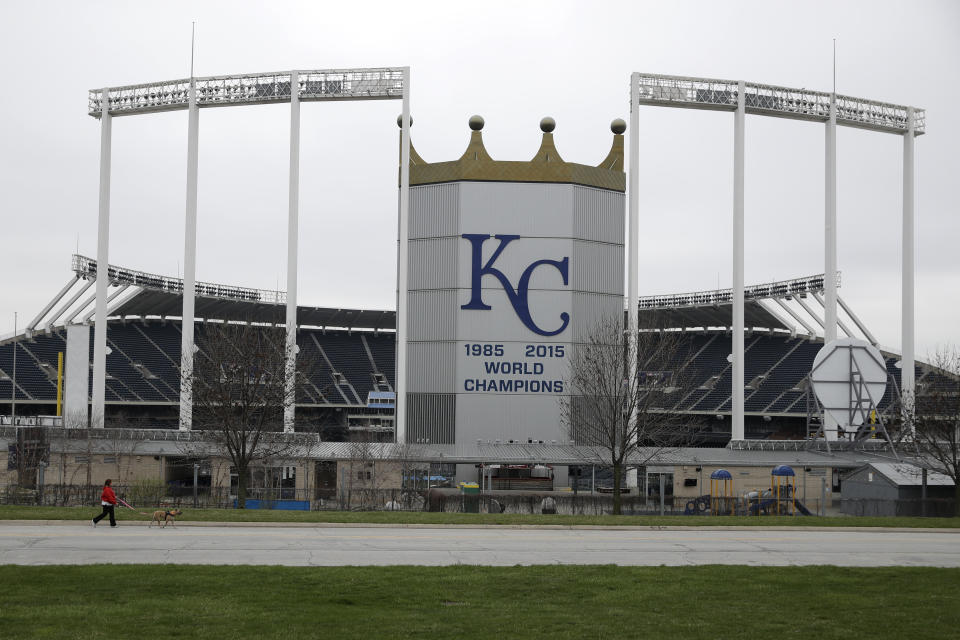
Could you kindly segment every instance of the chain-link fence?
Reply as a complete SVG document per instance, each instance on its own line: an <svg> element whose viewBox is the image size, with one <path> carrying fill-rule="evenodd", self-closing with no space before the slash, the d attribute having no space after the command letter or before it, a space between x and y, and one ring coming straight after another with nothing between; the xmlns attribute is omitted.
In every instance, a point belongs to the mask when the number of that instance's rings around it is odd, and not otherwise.
<svg viewBox="0 0 960 640"><path fill-rule="evenodd" d="M439 512L531 514L548 513L595 516L612 514L613 498L611 494L567 493L559 492L529 493L463 494L454 489L409 490L401 489L347 489L323 493L316 490L285 488L252 488L247 491L248 508L341 511L426 511ZM656 498L626 495L620 497L623 515L822 515L818 498L801 503L767 498L690 498L666 496L662 506ZM112 485L118 498L141 510L175 506L185 508L236 508L236 497L228 487L197 487L196 497L191 491L172 492L160 481ZM9 484L0 486L0 504L50 506L99 506L102 485L50 484L36 489ZM841 503L841 513L854 516L903 516L950 517L954 515L955 500L938 498L922 500L843 499Z"/></svg>
<svg viewBox="0 0 960 640"><path fill-rule="evenodd" d="M951 499L936 498L936 499L894 500L868 499L842 499L841 504L841 511L845 514L855 516L874 516L951 517L955 516L955 501Z"/></svg>

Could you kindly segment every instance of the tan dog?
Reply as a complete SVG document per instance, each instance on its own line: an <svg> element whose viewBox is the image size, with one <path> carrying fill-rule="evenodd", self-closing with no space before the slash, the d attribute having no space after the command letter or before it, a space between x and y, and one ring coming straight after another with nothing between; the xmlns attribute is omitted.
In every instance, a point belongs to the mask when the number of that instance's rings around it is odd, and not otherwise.
<svg viewBox="0 0 960 640"><path fill-rule="evenodd" d="M165 528L168 522L174 526L175 526L175 517L182 515L182 511L178 509L174 509L170 510L158 510L154 512L149 526L152 527L154 523Z"/></svg>

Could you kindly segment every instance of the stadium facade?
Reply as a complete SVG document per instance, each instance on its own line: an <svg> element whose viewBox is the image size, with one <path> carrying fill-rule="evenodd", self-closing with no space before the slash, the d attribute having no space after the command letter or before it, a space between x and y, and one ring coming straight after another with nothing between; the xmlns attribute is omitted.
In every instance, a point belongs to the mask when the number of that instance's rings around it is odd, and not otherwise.
<svg viewBox="0 0 960 640"><path fill-rule="evenodd" d="M416 454L418 460L458 466L457 479L474 480L474 466L490 463L554 464L562 485L565 465L583 463L585 454L566 437L560 414L570 356L600 318L626 314L630 330L676 330L686 343L672 368L695 382L666 409L684 415L707 444L727 449L691 449L657 464L697 463L747 467L769 462L766 452L789 451L796 464L823 469L854 468L872 448L862 443L854 453L823 452L809 442L811 418L808 376L817 350L839 331L877 341L837 294L836 249L828 197L826 274L743 287L742 162L743 116L748 113L825 122L829 133L839 124L905 136L905 229L912 226L912 201L907 204L914 136L924 132L923 110L841 96L740 82L632 74L631 81L631 154L637 154L637 109L641 104L732 111L736 114L734 289L638 298L636 174L631 176L630 203L625 208L624 122L614 121L610 153L597 167L565 161L553 141L554 120L541 120L542 145L530 161L494 161L482 145L483 118L470 118L471 138L460 159L427 163L410 144L408 67L199 78L91 91L89 114L101 120L101 200L98 260L74 255L72 278L21 333L0 340L0 407L7 442L20 425L140 427L134 435L163 463L163 441L203 438L190 432L191 390L181 388L181 372L192 369L194 338L209 322L246 322L286 334L287 344L316 363L283 427L315 436L300 457L336 463L354 455L339 445L357 432L382 443L385 457ZM398 312L299 306L296 291L299 101L402 99ZM200 107L290 102L291 106L290 232L288 294L195 281L197 113ZM185 279L181 280L108 264L110 122L113 117L175 109L190 111ZM901 377L909 388L933 372L913 363L912 297L904 301L904 363L889 349L882 355L892 383L876 408L880 413L895 410ZM912 256L904 267L905 296L913 294ZM60 354L66 354L66 389L61 389Z"/></svg>

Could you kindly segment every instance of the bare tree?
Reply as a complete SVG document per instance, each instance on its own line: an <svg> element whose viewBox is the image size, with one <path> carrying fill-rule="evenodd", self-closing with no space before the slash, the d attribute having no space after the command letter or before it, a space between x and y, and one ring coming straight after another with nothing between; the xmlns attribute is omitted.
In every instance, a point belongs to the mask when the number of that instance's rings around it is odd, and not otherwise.
<svg viewBox="0 0 960 640"><path fill-rule="evenodd" d="M245 509L251 469L273 459L285 459L291 454L298 440L283 432L284 409L295 404L297 391L310 364L299 357L296 375L297 383L291 387L285 384L286 350L283 330L249 324L207 324L197 337L198 350L194 362L193 375L183 381L193 387L193 429L204 431L217 453L226 454L237 473L237 506Z"/></svg>
<svg viewBox="0 0 960 640"><path fill-rule="evenodd" d="M630 342L621 317L609 317L600 320L571 354L567 381L570 395L563 398L561 415L568 439L607 459L613 471L613 514L621 514L621 479L627 464L642 466L669 447L683 446L691 442L692 435L682 414L669 410L689 387L684 370L688 357L680 332L656 330L640 331L635 342ZM638 363L631 375L631 360Z"/></svg>
<svg viewBox="0 0 960 640"><path fill-rule="evenodd" d="M913 413L914 439L919 456L933 470L952 478L955 488L955 516L960 517L960 350L956 347L946 347L935 353L930 363L933 367L917 390Z"/></svg>

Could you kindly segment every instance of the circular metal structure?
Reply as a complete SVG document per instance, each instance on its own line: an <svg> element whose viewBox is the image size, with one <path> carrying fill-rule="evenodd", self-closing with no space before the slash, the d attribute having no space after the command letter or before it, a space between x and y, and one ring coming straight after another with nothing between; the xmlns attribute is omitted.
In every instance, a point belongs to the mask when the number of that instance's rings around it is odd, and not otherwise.
<svg viewBox="0 0 960 640"><path fill-rule="evenodd" d="M550 117L545 117L541 119L539 126L542 132L547 133L551 133L555 130L556 122L554 118Z"/></svg>
<svg viewBox="0 0 960 640"><path fill-rule="evenodd" d="M888 376L883 357L877 348L862 340L854 338L839 338L826 344L815 357L810 376L814 391L826 415L830 416L839 427L856 427L864 423L872 410L876 409L886 390Z"/></svg>
<svg viewBox="0 0 960 640"><path fill-rule="evenodd" d="M485 122L482 116L478 115L474 115L469 118L468 123L469 128L474 131L480 131L483 129Z"/></svg>

